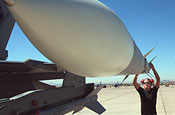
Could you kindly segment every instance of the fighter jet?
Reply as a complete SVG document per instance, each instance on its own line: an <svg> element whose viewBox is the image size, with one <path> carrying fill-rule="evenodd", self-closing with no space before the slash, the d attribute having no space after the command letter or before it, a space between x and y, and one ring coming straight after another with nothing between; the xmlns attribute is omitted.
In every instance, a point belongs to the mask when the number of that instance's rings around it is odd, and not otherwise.
<svg viewBox="0 0 175 115"><path fill-rule="evenodd" d="M15 112L19 114L28 114L33 112L50 114L56 111L59 114L64 114L72 110L76 113L86 107L99 114L103 113L105 110L97 100L97 94L102 87L100 87L94 90L92 85L85 85L85 77L94 77L111 76L126 75L146 73L150 72L150 67L146 59L147 55L143 56L136 44L117 14L104 4L97 0L0 0L0 36L1 46L0 53L1 60L6 60L7 56L7 51L5 50L7 43L15 22L19 25L21 29L34 46L46 57L54 63L50 64L44 62L33 60L29 60L22 63L2 61L0 63L1 77L2 84L0 97L3 98L13 99L16 106L10 109L12 101L10 100L0 103L1 108L0 113L6 112L10 115ZM52 87L42 83L38 80L55 79L64 78L63 88L55 89ZM23 92L33 90L36 89L41 89L19 98L11 98L14 96ZM45 93L49 96L47 97L56 96L53 100L44 96ZM25 100L26 106L20 106L22 100ZM9 88L14 90L4 92ZM66 94L61 96L60 92L64 93ZM20 83L24 86L21 88ZM44 99L40 99L42 95ZM13 83L7 85L6 83Z"/></svg>

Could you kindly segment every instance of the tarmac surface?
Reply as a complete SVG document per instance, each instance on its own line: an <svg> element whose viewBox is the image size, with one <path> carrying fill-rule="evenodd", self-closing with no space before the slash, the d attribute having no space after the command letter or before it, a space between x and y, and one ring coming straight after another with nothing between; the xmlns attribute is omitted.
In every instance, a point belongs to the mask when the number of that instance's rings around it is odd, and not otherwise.
<svg viewBox="0 0 175 115"><path fill-rule="evenodd" d="M103 105L106 110L102 115L141 115L141 109L140 98L138 93L133 86L129 86L127 87L123 86L118 88L111 87L113 88L104 88L99 92L98 97L98 101ZM157 114L160 115L175 115L175 86L165 87L166 86L161 86L158 91L157 100ZM97 115L97 114L85 107L83 110L75 114L76 115ZM71 113L65 114L68 115L72 115L72 111Z"/></svg>

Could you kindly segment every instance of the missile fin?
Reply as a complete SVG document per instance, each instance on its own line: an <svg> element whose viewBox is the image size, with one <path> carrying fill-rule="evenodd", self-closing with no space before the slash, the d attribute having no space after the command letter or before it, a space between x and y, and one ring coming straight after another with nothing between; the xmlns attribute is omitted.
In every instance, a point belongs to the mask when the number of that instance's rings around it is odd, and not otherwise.
<svg viewBox="0 0 175 115"><path fill-rule="evenodd" d="M156 56L149 62L151 62L158 56Z"/></svg>
<svg viewBox="0 0 175 115"><path fill-rule="evenodd" d="M99 114L101 114L105 111L107 110L97 101L94 102L87 105L86 106L86 107L95 112Z"/></svg>
<svg viewBox="0 0 175 115"><path fill-rule="evenodd" d="M126 75L121 84L127 79L129 75Z"/></svg>
<svg viewBox="0 0 175 115"><path fill-rule="evenodd" d="M144 55L144 59L145 58L155 49L155 47L151 49L148 53Z"/></svg>
<svg viewBox="0 0 175 115"><path fill-rule="evenodd" d="M98 87L94 90L88 95L85 97L86 99L93 96L97 95L100 90L105 86L103 85L102 85Z"/></svg>
<svg viewBox="0 0 175 115"><path fill-rule="evenodd" d="M81 107L76 108L73 113L74 114L80 111L85 107L83 106L79 106Z"/></svg>

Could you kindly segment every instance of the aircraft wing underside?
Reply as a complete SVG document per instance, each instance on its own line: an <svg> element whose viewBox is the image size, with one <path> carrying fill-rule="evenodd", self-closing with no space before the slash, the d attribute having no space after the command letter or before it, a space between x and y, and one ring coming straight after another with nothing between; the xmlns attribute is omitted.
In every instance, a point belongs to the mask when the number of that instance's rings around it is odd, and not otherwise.
<svg viewBox="0 0 175 115"><path fill-rule="evenodd" d="M63 72L57 72L57 69L55 64L50 64L42 62L31 60L29 60L25 62L11 62L1 61L0 64L0 98L3 97L10 97L23 92L30 90L36 89L35 86L36 84L38 88L38 85L46 87L45 86L47 85L40 82L38 81L40 80L59 79L63 79L65 75L65 73Z"/></svg>

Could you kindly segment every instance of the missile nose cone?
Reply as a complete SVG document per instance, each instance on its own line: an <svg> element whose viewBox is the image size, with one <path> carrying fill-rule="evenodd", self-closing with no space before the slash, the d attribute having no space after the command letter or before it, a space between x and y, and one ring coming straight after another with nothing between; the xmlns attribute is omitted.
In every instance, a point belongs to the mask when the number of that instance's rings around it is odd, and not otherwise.
<svg viewBox="0 0 175 115"><path fill-rule="evenodd" d="M15 4L16 0L5 0L5 3L9 6L13 6Z"/></svg>

